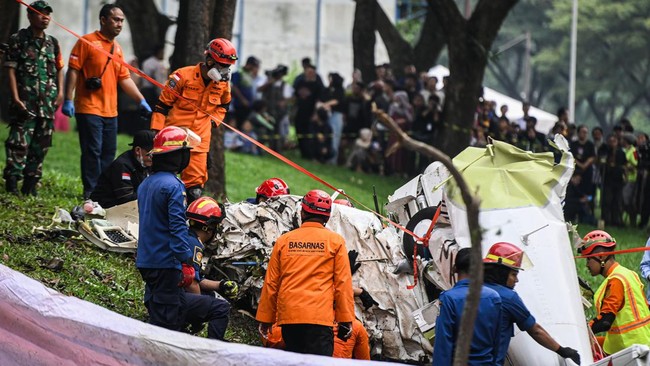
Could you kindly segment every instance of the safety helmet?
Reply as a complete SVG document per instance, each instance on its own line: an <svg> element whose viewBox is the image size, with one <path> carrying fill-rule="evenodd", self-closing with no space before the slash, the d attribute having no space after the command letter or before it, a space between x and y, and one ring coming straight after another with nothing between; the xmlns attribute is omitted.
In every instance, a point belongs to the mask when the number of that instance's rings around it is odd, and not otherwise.
<svg viewBox="0 0 650 366"><path fill-rule="evenodd" d="M330 195L325 192L321 190L311 190L303 197L302 202L302 210L309 213L326 216L328 217L330 216L332 201Z"/></svg>
<svg viewBox="0 0 650 366"><path fill-rule="evenodd" d="M602 230L593 230L584 236L580 246L577 252L583 255L588 255L592 253L597 247L601 247L608 248L613 250L616 245L616 241L611 235L606 232Z"/></svg>
<svg viewBox="0 0 650 366"><path fill-rule="evenodd" d="M532 263L524 251L511 243L503 242L499 242L492 245L483 261L484 264L497 264L502 265L517 271L532 268Z"/></svg>
<svg viewBox="0 0 650 366"><path fill-rule="evenodd" d="M181 149L187 149L192 148L195 144L196 137L201 138L193 134L197 137L192 136L193 132L182 128L174 126L168 126L159 131L155 136L153 142L153 147L150 152L150 154L162 154Z"/></svg>
<svg viewBox="0 0 650 366"><path fill-rule="evenodd" d="M218 63L231 65L235 64L236 60L238 59L236 50L233 44L229 40L222 38L216 38L209 42L206 49L205 54L210 56L212 59Z"/></svg>
<svg viewBox="0 0 650 366"><path fill-rule="evenodd" d="M335 204L338 204L350 207L354 207L352 203L349 200L345 199L336 199L332 202Z"/></svg>
<svg viewBox="0 0 650 366"><path fill-rule="evenodd" d="M202 224L210 228L214 228L222 221L225 216L225 211L224 207L211 197L202 196L191 203L188 207L186 213L187 218Z"/></svg>
<svg viewBox="0 0 650 366"><path fill-rule="evenodd" d="M256 189L256 194L268 198L280 195L290 194L290 190L287 184L282 179L278 178L270 178L261 183Z"/></svg>

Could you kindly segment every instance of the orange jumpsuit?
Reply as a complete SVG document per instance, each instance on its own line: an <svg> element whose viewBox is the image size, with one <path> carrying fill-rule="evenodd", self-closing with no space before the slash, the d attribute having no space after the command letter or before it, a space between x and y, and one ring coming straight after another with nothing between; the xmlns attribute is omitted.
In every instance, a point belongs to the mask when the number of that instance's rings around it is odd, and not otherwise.
<svg viewBox="0 0 650 366"><path fill-rule="evenodd" d="M334 346L333 357L338 358L343 358L365 360L370 360L370 354L369 337L366 330L361 322L356 318L352 323L352 335L347 341L343 341L337 337L338 327L334 328ZM262 338L262 344L266 347L270 348L283 349L286 347L282 337L281 327L274 325L267 339Z"/></svg>
<svg viewBox="0 0 650 366"><path fill-rule="evenodd" d="M208 178L207 167L207 160L210 147L210 140L213 123L217 125L222 122L231 99L231 91L229 82L216 82L209 80L207 85L201 75L201 63L181 68L171 74L155 108L151 120L151 129L158 130L168 126L186 127L201 137L201 144L191 150L191 156L189 165L181 174L181 178L187 188L198 186L203 187ZM177 93L183 97L178 97Z"/></svg>
<svg viewBox="0 0 650 366"><path fill-rule="evenodd" d="M314 324L333 327L335 320L339 322L352 322L355 318L351 273L344 238L316 222L304 222L302 226L279 237L274 246L269 262L257 312L256 319L261 322L282 324Z"/></svg>

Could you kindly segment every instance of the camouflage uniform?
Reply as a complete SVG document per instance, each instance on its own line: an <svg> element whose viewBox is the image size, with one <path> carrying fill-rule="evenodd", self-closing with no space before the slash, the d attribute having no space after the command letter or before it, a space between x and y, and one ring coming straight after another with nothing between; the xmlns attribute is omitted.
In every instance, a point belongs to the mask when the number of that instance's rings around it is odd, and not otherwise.
<svg viewBox="0 0 650 366"><path fill-rule="evenodd" d="M6 165L3 176L6 180L13 175L19 179L23 176L37 181L42 175L42 164L46 154L52 142L52 138L55 109L54 105L58 94L57 71L63 68L63 63L58 42L54 37L46 34L44 39L34 37L31 28L24 28L11 36L8 43L9 47L5 59L4 67L15 68L18 93L29 113L23 111L12 102L10 112L10 133L5 143L6 155Z"/></svg>

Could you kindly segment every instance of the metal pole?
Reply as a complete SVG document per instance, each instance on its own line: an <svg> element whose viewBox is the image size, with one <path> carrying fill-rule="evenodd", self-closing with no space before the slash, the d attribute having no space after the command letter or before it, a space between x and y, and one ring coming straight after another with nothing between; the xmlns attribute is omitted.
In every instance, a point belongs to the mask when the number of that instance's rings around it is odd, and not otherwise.
<svg viewBox="0 0 650 366"><path fill-rule="evenodd" d="M315 61L317 70L320 70L320 59L321 37L321 24L322 0L317 0L316 17L316 29L315 52Z"/></svg>
<svg viewBox="0 0 650 366"><path fill-rule="evenodd" d="M568 106L569 112L569 122L574 123L575 121L575 99L576 77L576 68L577 46L577 31L578 9L578 0L573 0L572 14L571 35L570 64L569 96Z"/></svg>
<svg viewBox="0 0 650 366"><path fill-rule="evenodd" d="M465 18L468 19L471 17L471 5L470 0L465 0L464 8Z"/></svg>
<svg viewBox="0 0 650 366"><path fill-rule="evenodd" d="M83 30L82 34L87 34L88 32L89 25L88 16L89 0L85 0L84 2L83 11Z"/></svg>
<svg viewBox="0 0 650 366"><path fill-rule="evenodd" d="M531 79L531 47L532 49L531 40L531 35L530 31L527 31L526 34L525 50L524 71L524 98L523 96L524 101L530 101Z"/></svg>
<svg viewBox="0 0 650 366"><path fill-rule="evenodd" d="M244 0L239 0L237 5L238 17L238 26L239 32L237 42L237 52L240 57L239 64L242 65L241 57L243 54L243 49L244 27Z"/></svg>

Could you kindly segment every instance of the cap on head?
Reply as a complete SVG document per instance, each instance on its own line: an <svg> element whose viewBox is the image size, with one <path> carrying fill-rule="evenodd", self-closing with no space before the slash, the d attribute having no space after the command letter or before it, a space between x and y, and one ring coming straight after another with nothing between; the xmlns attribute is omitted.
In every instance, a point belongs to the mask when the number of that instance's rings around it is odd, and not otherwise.
<svg viewBox="0 0 650 366"><path fill-rule="evenodd" d="M615 248L616 244L616 240L612 236L606 232L602 230L593 230L584 236L580 246L578 249L578 253L582 255L587 255L592 254L595 249L599 247L607 248L611 250Z"/></svg>
<svg viewBox="0 0 650 366"><path fill-rule="evenodd" d="M271 178L266 180L256 188L256 194L268 198L280 195L290 194L290 190L287 184L282 179L278 178Z"/></svg>
<svg viewBox="0 0 650 366"><path fill-rule="evenodd" d="M53 12L53 8L50 6L48 2L41 0L40 0L32 2L29 6L28 11L30 13L35 13L34 10L41 12L46 11Z"/></svg>
<svg viewBox="0 0 650 366"><path fill-rule="evenodd" d="M180 127L172 126L168 126L159 131L155 136L153 140L153 147L150 152L153 155L166 153L182 149L189 149L193 147L190 141L190 136L188 132Z"/></svg>
<svg viewBox="0 0 650 366"><path fill-rule="evenodd" d="M325 192L321 190L311 190L303 197L302 202L302 210L309 213L329 217L331 212L331 208L332 202L330 195Z"/></svg>
<svg viewBox="0 0 650 366"><path fill-rule="evenodd" d="M223 205L219 204L215 199L203 195L191 203L188 207L186 213L188 219L202 224L209 228L214 228L222 221L226 214Z"/></svg>
<svg viewBox="0 0 650 366"><path fill-rule="evenodd" d="M217 38L209 42L206 48L205 54L210 56L216 63L231 65L235 64L236 60L238 59L236 50L233 44L229 40L222 38Z"/></svg>
<svg viewBox="0 0 650 366"><path fill-rule="evenodd" d="M517 271L532 268L532 263L524 251L513 244L505 242L499 242L492 245L483 261L484 264L496 264L504 266Z"/></svg>
<svg viewBox="0 0 650 366"><path fill-rule="evenodd" d="M139 147L146 151L150 151L153 147L153 142L156 135L155 131L147 130L140 130L135 133L133 139L132 143L128 146Z"/></svg>

